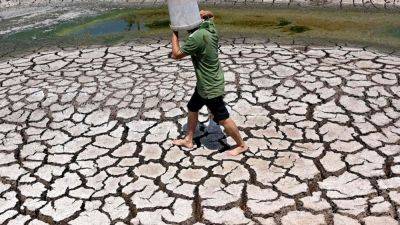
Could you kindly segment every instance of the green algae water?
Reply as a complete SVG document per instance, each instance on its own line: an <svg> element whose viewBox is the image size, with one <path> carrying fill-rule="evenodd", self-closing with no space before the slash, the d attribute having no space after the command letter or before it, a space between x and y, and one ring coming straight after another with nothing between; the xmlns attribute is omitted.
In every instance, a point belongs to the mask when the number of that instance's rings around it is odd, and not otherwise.
<svg viewBox="0 0 400 225"><path fill-rule="evenodd" d="M396 28L391 30L391 34L395 37L400 38L400 27Z"/></svg>
<svg viewBox="0 0 400 225"><path fill-rule="evenodd" d="M322 45L326 43L345 44L400 50L400 13L380 10L365 11L361 10L301 9L295 8L239 7L230 7L208 6L207 8L215 13L215 23L222 38L239 37L261 37L276 41L283 41L301 43L305 45ZM37 48L70 47L93 45L111 45L143 38L149 38L170 39L171 32L168 11L166 7L157 8L129 8L110 10L91 17L82 17L47 27L41 27L0 36L0 57Z"/></svg>
<svg viewBox="0 0 400 225"><path fill-rule="evenodd" d="M89 35L95 37L123 32L132 31L145 31L149 29L143 22L131 22L121 19L117 19L119 20L115 20L103 21L86 26L74 32L71 33L76 36L85 35Z"/></svg>

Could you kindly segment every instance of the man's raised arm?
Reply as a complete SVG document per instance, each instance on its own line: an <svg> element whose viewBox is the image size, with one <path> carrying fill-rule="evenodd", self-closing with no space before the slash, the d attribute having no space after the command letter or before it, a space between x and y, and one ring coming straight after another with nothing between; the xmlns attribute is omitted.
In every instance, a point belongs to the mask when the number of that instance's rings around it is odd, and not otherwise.
<svg viewBox="0 0 400 225"><path fill-rule="evenodd" d="M178 32L176 31L174 31L172 35L172 41L171 39L172 47L172 55L171 55L173 59L177 59L178 60L186 56L186 54L181 51L179 43L179 39Z"/></svg>

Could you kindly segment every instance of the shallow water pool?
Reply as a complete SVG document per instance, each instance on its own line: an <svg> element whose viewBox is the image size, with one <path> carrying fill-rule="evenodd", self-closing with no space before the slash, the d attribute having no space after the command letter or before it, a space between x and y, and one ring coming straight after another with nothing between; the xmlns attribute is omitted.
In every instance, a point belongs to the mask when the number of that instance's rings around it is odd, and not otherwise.
<svg viewBox="0 0 400 225"><path fill-rule="evenodd" d="M393 35L394 36L398 38L400 38L400 27L398 28L396 28L391 31L391 32Z"/></svg>
<svg viewBox="0 0 400 225"><path fill-rule="evenodd" d="M101 21L93 24L83 26L83 27L74 32L73 31L73 35L90 35L94 37L110 34L118 33L128 31L145 31L148 29L143 22L129 22L125 20L121 19L116 19L114 20Z"/></svg>

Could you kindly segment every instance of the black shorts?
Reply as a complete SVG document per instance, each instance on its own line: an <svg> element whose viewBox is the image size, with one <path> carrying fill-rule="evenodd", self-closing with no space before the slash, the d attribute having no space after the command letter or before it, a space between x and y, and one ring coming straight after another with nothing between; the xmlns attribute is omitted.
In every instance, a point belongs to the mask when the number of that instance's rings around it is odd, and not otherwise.
<svg viewBox="0 0 400 225"><path fill-rule="evenodd" d="M213 115L213 119L217 124L221 121L229 118L229 113L225 106L225 102L223 100L223 96L216 97L211 99L205 99L201 97L198 93L196 87L195 91L187 105L189 111L193 112L197 112L205 105L206 105Z"/></svg>

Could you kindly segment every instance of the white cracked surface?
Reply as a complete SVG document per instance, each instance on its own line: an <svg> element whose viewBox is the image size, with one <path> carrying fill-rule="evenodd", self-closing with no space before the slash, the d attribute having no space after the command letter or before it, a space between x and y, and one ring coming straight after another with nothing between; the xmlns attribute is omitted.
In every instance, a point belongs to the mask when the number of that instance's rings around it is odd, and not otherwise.
<svg viewBox="0 0 400 225"><path fill-rule="evenodd" d="M150 44L133 43L114 47L79 50L38 52L0 63L0 224L7 224L239 224L306 224L372 225L381 224L398 224L400 199L400 128L399 57L356 48L334 47L309 47L307 53L296 48L256 40L231 39L221 41L221 60L227 77L226 103L251 149L242 156L230 157L223 152L232 141L226 138L219 127L207 121L207 111L203 110L195 141L199 145L192 151L171 146L169 140L183 134L185 129L186 104L195 86L193 69L189 60L177 62L167 57L171 45L163 41Z"/></svg>

